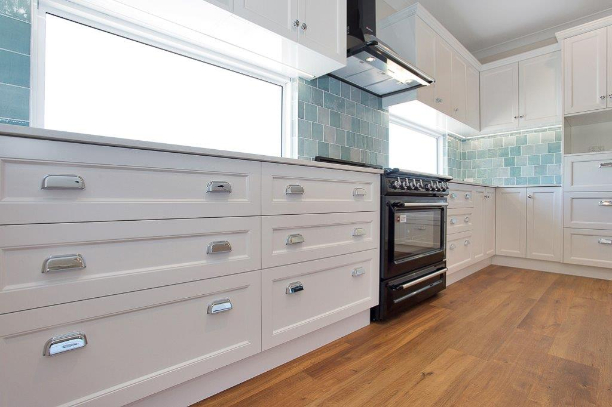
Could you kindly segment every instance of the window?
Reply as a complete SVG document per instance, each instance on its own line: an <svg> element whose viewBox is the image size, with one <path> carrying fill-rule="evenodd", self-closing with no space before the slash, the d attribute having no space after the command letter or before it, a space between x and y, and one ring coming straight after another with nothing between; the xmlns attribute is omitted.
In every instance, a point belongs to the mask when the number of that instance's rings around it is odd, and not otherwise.
<svg viewBox="0 0 612 407"><path fill-rule="evenodd" d="M44 115L42 119L45 128L166 143L278 156L282 155L283 86L151 46L46 13L44 63Z"/></svg>
<svg viewBox="0 0 612 407"><path fill-rule="evenodd" d="M391 123L389 137L389 153L390 167L413 171L431 173L435 174L438 173L438 138L415 130L407 126Z"/></svg>

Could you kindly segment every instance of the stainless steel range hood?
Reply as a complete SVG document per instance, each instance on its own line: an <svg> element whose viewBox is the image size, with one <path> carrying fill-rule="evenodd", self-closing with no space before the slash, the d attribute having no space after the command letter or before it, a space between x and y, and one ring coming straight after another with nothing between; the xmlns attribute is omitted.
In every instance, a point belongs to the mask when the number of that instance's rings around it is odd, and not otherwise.
<svg viewBox="0 0 612 407"><path fill-rule="evenodd" d="M389 47L373 35L364 34L365 41L348 50L347 66L330 74L332 76L379 96L387 96L416 89L434 83L434 79L426 73L404 60Z"/></svg>

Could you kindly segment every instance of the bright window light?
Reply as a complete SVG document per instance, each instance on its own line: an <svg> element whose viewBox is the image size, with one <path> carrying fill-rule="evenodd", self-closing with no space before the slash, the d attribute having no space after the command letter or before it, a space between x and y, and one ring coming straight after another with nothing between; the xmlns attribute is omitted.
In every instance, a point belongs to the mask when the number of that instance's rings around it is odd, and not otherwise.
<svg viewBox="0 0 612 407"><path fill-rule="evenodd" d="M46 24L44 128L59 130L174 144L276 156L281 156L283 90L282 86L166 51L48 14Z"/></svg>
<svg viewBox="0 0 612 407"><path fill-rule="evenodd" d="M438 140L435 138L408 128L391 123L389 134L389 159L391 168L400 168L400 169L434 174L438 173Z"/></svg>

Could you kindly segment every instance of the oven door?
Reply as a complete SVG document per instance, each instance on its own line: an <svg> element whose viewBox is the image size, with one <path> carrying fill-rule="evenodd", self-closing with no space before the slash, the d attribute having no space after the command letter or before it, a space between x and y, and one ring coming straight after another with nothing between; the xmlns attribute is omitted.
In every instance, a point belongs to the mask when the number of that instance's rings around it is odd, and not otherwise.
<svg viewBox="0 0 612 407"><path fill-rule="evenodd" d="M385 208L386 216L385 223L386 229L384 247L384 263L381 272L381 278L386 279L409 273L434 264L445 261L446 239L446 222L447 204L444 199L428 198L405 198L401 200L393 199L388 200Z"/></svg>

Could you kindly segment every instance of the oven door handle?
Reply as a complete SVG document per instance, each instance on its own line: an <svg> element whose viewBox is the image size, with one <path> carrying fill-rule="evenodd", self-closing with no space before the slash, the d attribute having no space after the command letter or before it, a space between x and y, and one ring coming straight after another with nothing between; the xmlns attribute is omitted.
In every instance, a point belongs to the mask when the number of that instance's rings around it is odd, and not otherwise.
<svg viewBox="0 0 612 407"><path fill-rule="evenodd" d="M411 203L395 202L390 204L393 206L396 207L444 207L448 206L448 203Z"/></svg>
<svg viewBox="0 0 612 407"><path fill-rule="evenodd" d="M446 273L448 270L448 268L445 268L425 276L416 280L410 282L403 285L397 286L396 290L397 289L407 289L418 284L423 282L433 277Z"/></svg>

